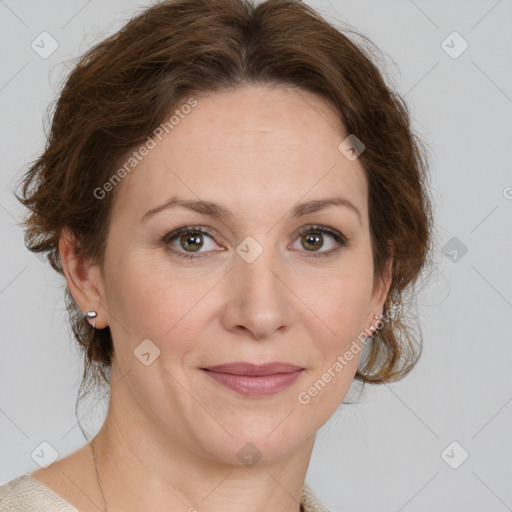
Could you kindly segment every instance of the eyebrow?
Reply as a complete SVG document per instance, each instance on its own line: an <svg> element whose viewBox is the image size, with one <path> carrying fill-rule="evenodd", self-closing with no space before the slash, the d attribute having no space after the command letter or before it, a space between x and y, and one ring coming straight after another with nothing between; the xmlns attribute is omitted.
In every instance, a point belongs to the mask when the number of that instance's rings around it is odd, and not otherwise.
<svg viewBox="0 0 512 512"><path fill-rule="evenodd" d="M148 211L142 216L141 221L144 222L150 217L166 209L180 206L186 208L190 209L204 215L207 215L221 219L226 219L234 217L234 213L219 204L203 200L190 200L174 197L163 204ZM357 215L360 224L362 225L362 215L358 208L351 202L347 199L340 197L334 197L318 200L313 200L296 204L292 209L290 213L290 217L295 218L301 217L321 210L333 206L342 206L348 208Z"/></svg>

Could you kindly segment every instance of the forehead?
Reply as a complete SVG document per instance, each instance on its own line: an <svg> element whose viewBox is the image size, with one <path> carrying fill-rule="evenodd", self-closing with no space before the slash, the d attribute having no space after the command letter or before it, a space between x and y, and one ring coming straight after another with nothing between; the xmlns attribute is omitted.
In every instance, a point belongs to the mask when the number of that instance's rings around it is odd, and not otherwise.
<svg viewBox="0 0 512 512"><path fill-rule="evenodd" d="M358 160L350 161L339 151L338 146L347 135L333 108L321 98L306 91L289 88L250 87L226 92L192 96L197 104L192 108L180 108L187 103L187 97L169 114L168 119L172 117L172 129L159 138L154 138L156 144L122 182L117 193L124 198L115 208L118 214L140 214L176 195L193 199L203 199L223 204L236 211L247 209L262 215L268 210L263 205L279 205L283 213L299 201L334 196L337 192L352 201L366 215L366 182L362 166Z"/></svg>

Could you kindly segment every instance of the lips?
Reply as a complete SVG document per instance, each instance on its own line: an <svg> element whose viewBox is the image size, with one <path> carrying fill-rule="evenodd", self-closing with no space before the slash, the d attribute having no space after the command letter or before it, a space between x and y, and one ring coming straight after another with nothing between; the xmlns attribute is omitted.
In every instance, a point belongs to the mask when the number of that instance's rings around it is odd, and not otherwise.
<svg viewBox="0 0 512 512"><path fill-rule="evenodd" d="M217 382L241 395L249 397L259 397L272 395L282 391L292 385L303 372L304 368L298 366L280 362L257 365L250 363L240 363L228 363L200 369L208 376Z"/></svg>
<svg viewBox="0 0 512 512"><path fill-rule="evenodd" d="M261 365L251 364L253 363L236 362L234 363L229 363L203 368L206 370L235 375L256 376L265 376L279 374L285 374L295 372L303 369L302 367L282 362L269 363Z"/></svg>

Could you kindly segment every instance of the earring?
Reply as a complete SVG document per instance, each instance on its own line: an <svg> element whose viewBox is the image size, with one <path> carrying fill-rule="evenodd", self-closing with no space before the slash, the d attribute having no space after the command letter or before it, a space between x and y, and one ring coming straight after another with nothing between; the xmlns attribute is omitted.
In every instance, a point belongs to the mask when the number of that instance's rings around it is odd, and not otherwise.
<svg viewBox="0 0 512 512"><path fill-rule="evenodd" d="M368 337L371 338L375 334L376 328L373 324L371 327L370 325L369 331L371 331L371 335ZM381 320L383 316L382 314L380 315L374 315L374 319L378 321L377 322Z"/></svg>
<svg viewBox="0 0 512 512"><path fill-rule="evenodd" d="M97 313L94 311L88 311L84 316L85 320L97 318ZM93 319L92 327L94 330L95 328L95 322Z"/></svg>

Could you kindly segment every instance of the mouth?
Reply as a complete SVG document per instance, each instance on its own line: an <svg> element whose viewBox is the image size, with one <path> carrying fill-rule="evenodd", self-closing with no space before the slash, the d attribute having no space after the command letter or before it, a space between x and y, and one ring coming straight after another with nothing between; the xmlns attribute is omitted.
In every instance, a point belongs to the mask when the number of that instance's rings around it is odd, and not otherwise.
<svg viewBox="0 0 512 512"><path fill-rule="evenodd" d="M280 362L257 365L250 363L235 363L228 363L200 369L208 376L217 382L241 395L250 397L267 396L278 393L289 387L298 379L305 369L299 366Z"/></svg>

